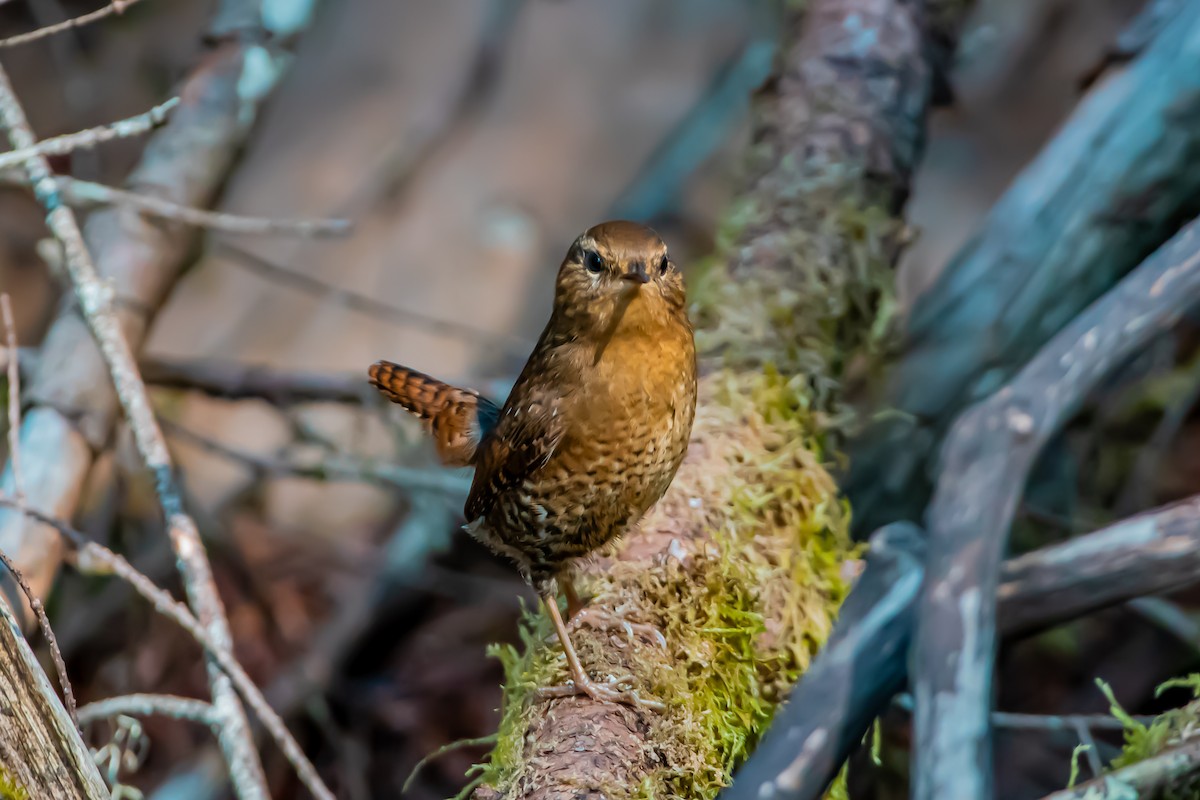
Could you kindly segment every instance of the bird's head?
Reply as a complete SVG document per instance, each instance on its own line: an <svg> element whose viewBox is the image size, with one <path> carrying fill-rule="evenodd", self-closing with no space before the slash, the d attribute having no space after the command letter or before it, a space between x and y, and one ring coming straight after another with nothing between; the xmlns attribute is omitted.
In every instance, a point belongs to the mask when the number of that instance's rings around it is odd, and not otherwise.
<svg viewBox="0 0 1200 800"><path fill-rule="evenodd" d="M613 333L615 329L649 332L658 327L686 321L686 296L683 278L670 256L665 244L655 231L641 224L625 221L611 221L594 226L574 241L558 272L555 296L555 316L582 333Z"/></svg>

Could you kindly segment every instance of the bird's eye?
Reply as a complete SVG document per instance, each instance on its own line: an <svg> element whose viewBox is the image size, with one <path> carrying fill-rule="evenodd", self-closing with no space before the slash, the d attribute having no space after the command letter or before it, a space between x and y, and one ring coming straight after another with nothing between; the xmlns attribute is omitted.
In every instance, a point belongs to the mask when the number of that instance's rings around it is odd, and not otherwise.
<svg viewBox="0 0 1200 800"><path fill-rule="evenodd" d="M669 257L665 254L664 254L659 265L660 274L666 274L670 268L670 264Z"/></svg>
<svg viewBox="0 0 1200 800"><path fill-rule="evenodd" d="M598 253L591 251L586 253L584 260L585 268L590 272L596 274L603 272L605 268L603 260Z"/></svg>

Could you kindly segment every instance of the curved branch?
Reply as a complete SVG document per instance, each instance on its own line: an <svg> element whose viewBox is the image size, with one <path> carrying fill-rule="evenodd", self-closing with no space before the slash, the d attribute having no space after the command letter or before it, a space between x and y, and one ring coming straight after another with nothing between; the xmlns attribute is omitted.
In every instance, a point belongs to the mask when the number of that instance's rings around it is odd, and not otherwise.
<svg viewBox="0 0 1200 800"><path fill-rule="evenodd" d="M947 439L937 489L927 518L930 538L926 581L919 607L919 628L914 649L917 750L914 786L914 800L945 797L968 799L991 797L991 684L996 637L996 599L1001 560L1012 520L1029 472L1042 446L1064 424L1098 383L1200 300L1200 221L1192 222L1112 290L1053 338L1011 383L957 419Z"/></svg>
<svg viewBox="0 0 1200 800"><path fill-rule="evenodd" d="M1055 333L1126 274L1200 208L1200 47L1200 4L1177 3L1160 35L1127 69L1094 86L1034 161L1023 169L991 211L984 225L947 265L932 288L917 298L908 323L904 352L888 380L884 406L897 410L867 429L849 448L849 474L840 483L855 510L855 528L865 534L897 518L920 520L930 497L939 447L954 416L1010 379Z"/></svg>
<svg viewBox="0 0 1200 800"><path fill-rule="evenodd" d="M776 800L819 800L836 773L862 741L872 720L882 714L891 698L908 679L907 660L895 654L911 637L923 568L924 543L913 527L900 522L873 535L864 570L843 607L829 642L818 655L725 797L738 800L770 797ZM1024 635L1139 597L1170 591L1200 582L1200 500L1199 496L1123 520L1093 533L1011 559L1002 566L997 609L998 629L1006 638ZM994 725L1014 716L992 715Z"/></svg>

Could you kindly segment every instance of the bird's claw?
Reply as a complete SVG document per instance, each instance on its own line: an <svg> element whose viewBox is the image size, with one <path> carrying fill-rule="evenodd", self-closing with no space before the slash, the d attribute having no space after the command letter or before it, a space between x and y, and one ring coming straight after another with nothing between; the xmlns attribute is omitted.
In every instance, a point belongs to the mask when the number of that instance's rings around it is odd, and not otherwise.
<svg viewBox="0 0 1200 800"><path fill-rule="evenodd" d="M654 644L665 649L667 642L664 635L656 626L646 623L631 622L618 614L588 606L584 606L569 621L569 626L585 625L600 630L619 630L624 632L630 640L634 640L640 634Z"/></svg>
<svg viewBox="0 0 1200 800"><path fill-rule="evenodd" d="M592 680L586 676L581 679L572 680L562 685L538 688L537 693L540 699L549 699L567 697L583 694L598 702L620 704L653 711L662 712L666 710L665 704L659 701L641 698L636 691L620 689L617 681L601 683Z"/></svg>

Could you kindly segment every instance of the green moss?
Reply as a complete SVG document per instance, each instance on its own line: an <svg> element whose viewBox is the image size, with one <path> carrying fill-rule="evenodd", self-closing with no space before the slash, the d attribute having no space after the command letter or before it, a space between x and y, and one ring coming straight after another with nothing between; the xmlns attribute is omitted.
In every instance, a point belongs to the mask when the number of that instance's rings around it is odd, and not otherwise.
<svg viewBox="0 0 1200 800"><path fill-rule="evenodd" d="M1182 688L1191 690L1194 700L1181 708L1172 709L1158 716L1148 725L1132 718L1117 701L1110 687L1100 679L1097 684L1109 700L1112 714L1123 723L1125 742L1122 752L1111 763L1112 769L1119 769L1139 762L1154 756L1188 738L1194 737L1200 724L1200 674L1195 673L1185 677L1166 681L1156 689L1156 697L1169 689Z"/></svg>
<svg viewBox="0 0 1200 800"><path fill-rule="evenodd" d="M665 635L668 650L641 642L615 649L609 633L579 628L572 637L589 671L596 675L627 674L642 693L666 701L667 712L648 716L651 761L659 765L637 786L606 789L613 796L709 798L725 785L766 729L777 705L830 632L834 610L847 592L840 563L854 552L847 531L848 516L821 461L820 435L807 401L807 385L768 368L751 375L726 371L707 378L697 426L697 446L707 454L706 462L681 469L682 495L663 501L689 504L693 516L703 518L705 546L687 558L615 563L605 574L586 576L586 589L607 607L635 607L637 619L655 624ZM505 670L504 708L498 743L480 773L484 782L506 793L538 779L526 765L526 733L538 715L530 689L562 682L567 676L548 619L540 609L526 613L521 628L522 647L493 647ZM648 525L682 516L677 507L664 509Z"/></svg>
<svg viewBox="0 0 1200 800"><path fill-rule="evenodd" d="M882 206L855 195L831 189L808 193L782 206L754 193L735 205L718 234L716 256L702 263L690 282L691 312L697 327L697 343L703 352L718 355L730 368L758 368L770 363L787 375L806 375L808 400L815 409L831 415L823 424L826 428L842 427L845 409L840 406L841 382L852 362L860 372L875 373L889 351L897 306L893 289L893 264L904 230Z"/></svg>
<svg viewBox="0 0 1200 800"><path fill-rule="evenodd" d="M0 800L29 800L29 794L19 785L0 767Z"/></svg>

